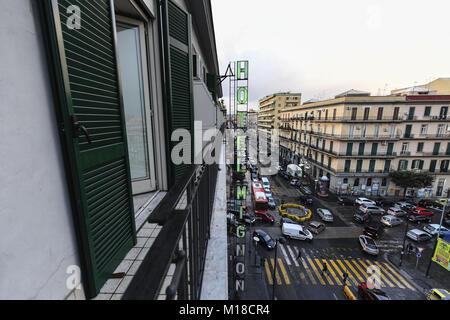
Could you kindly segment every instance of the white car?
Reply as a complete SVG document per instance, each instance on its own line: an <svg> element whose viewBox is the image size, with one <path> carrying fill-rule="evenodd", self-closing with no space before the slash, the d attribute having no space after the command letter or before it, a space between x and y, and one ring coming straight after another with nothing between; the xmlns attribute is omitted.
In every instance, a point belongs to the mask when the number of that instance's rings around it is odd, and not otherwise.
<svg viewBox="0 0 450 320"><path fill-rule="evenodd" d="M428 224L423 227L423 230L430 234L434 236L438 234L438 230L440 225L438 224ZM441 226L441 233L443 232L447 232L450 230L446 228L442 226Z"/></svg>
<svg viewBox="0 0 450 320"><path fill-rule="evenodd" d="M407 237L413 240L418 242L430 240L432 237L430 234L424 231L418 229L414 229L407 232Z"/></svg>
<svg viewBox="0 0 450 320"><path fill-rule="evenodd" d="M369 254L373 255L377 255L379 254L379 250L376 243L371 237L364 235L360 235L359 238L359 243L361 246L363 251Z"/></svg>
<svg viewBox="0 0 450 320"><path fill-rule="evenodd" d="M402 220L399 218L395 216L390 215L386 215L382 217L380 221L381 221L381 223L389 227L393 227L402 224Z"/></svg>
<svg viewBox="0 0 450 320"><path fill-rule="evenodd" d="M333 215L329 210L321 208L318 208L317 210L317 214L320 216L323 221L328 222L333 222L334 220Z"/></svg>
<svg viewBox="0 0 450 320"><path fill-rule="evenodd" d="M355 203L361 205L365 204L368 205L372 205L376 206L376 202L372 200L362 197L355 199Z"/></svg>
<svg viewBox="0 0 450 320"><path fill-rule="evenodd" d="M359 209L360 210L365 213L374 214L384 214L385 212L386 211L382 208L375 205L368 204L364 204L360 206Z"/></svg>
<svg viewBox="0 0 450 320"><path fill-rule="evenodd" d="M282 226L282 234L287 237L285 238L290 238L300 240L312 241L313 240L313 236L311 232L306 228L302 226L297 224L283 223Z"/></svg>
<svg viewBox="0 0 450 320"><path fill-rule="evenodd" d="M267 197L269 198L273 197L272 193L270 188L264 188L264 191Z"/></svg>

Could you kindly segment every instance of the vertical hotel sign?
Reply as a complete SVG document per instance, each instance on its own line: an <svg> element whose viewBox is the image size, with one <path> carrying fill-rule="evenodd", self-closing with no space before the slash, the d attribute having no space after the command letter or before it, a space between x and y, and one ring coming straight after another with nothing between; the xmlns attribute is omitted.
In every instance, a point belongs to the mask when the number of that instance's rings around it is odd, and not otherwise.
<svg viewBox="0 0 450 320"><path fill-rule="evenodd" d="M443 267L449 271L450 271L450 262L449 264L450 256L450 244L442 239L438 238L437 246L433 257L432 260Z"/></svg>
<svg viewBox="0 0 450 320"><path fill-rule="evenodd" d="M245 177L247 170L246 161L248 157L247 152L247 135L244 134L247 128L248 112L248 81L249 61L237 61L236 65L234 85L235 85L235 91L234 103L236 104L235 111L235 129L236 163L236 174L232 175L238 177L235 184L236 190L236 199L235 203L240 203L240 219L242 222L243 216L243 206L247 198L247 186L243 185L242 181ZM241 292L245 290L246 233L246 228L242 225L237 226L235 256L235 289L236 293Z"/></svg>

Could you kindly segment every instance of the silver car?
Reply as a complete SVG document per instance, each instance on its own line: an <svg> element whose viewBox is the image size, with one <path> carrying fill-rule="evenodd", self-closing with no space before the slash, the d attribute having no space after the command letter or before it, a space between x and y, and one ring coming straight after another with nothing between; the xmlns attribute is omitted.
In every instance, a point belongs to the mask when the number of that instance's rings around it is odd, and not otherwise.
<svg viewBox="0 0 450 320"><path fill-rule="evenodd" d="M392 207L388 209L387 214L398 217L403 217L407 215L407 213L403 210L398 207Z"/></svg>
<svg viewBox="0 0 450 320"><path fill-rule="evenodd" d="M398 226L398 225L402 224L402 220L399 218L395 216L390 215L386 215L382 217L380 221L381 221L382 224L387 226L390 227Z"/></svg>
<svg viewBox="0 0 450 320"><path fill-rule="evenodd" d="M363 212L365 213L372 214L384 214L385 212L386 211L382 208L377 206L371 205L363 205L365 204L361 205L359 209Z"/></svg>
<svg viewBox="0 0 450 320"><path fill-rule="evenodd" d="M334 220L333 215L329 210L321 208L319 208L318 210L317 208L317 213L321 218L323 221L328 222L333 222Z"/></svg>

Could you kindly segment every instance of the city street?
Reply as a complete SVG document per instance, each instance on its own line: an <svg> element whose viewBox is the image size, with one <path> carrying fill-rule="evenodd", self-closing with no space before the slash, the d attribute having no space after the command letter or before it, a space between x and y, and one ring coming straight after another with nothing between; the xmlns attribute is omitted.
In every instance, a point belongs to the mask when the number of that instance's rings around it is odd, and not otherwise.
<svg viewBox="0 0 450 320"><path fill-rule="evenodd" d="M317 236L310 242L291 239L284 244L278 244L277 255L278 264L275 279L276 283L275 294L276 299L291 300L303 299L338 300L347 299L343 292L343 275L346 271L349 275L347 283L352 291L356 296L358 283L368 280L372 271L380 271L381 289L393 300L421 300L425 298L423 291L386 259L387 254L400 254L406 226L406 222L399 226L392 228L385 228L380 238L376 241L380 249L380 254L375 257L363 252L358 242L358 236L362 234L363 224L356 224L352 219L355 207L350 206L342 207L333 198L325 200L313 196L314 204L307 207L314 212L310 221L321 221L316 212L317 207L328 209L334 214L334 222L326 224L326 230ZM269 177L273 194L277 207L283 203L298 203L298 198L301 193L298 188L289 185L289 181L279 176ZM262 256L261 262L270 295L272 295L275 254L275 250L269 251L260 245L258 253ZM282 236L278 209L270 210L276 221L274 225L258 222L249 230L260 229L266 231L274 240ZM434 242L428 241L419 245L431 252ZM325 261L328 266L329 274L322 275L322 265ZM409 229L423 227L410 224ZM435 214L433 221L439 220L439 215ZM381 216L374 216L373 220L379 220ZM418 261L423 264L429 261ZM247 202L251 204L251 196ZM301 258L297 259L300 251ZM308 225L308 221L302 224Z"/></svg>

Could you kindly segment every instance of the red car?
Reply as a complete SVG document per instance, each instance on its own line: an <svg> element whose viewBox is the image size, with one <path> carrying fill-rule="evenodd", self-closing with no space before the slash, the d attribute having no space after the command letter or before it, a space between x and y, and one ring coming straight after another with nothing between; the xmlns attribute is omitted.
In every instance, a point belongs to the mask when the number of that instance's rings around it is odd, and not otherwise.
<svg viewBox="0 0 450 320"><path fill-rule="evenodd" d="M366 282L361 282L358 286L358 293L359 297L363 300L390 300L390 299L385 292L379 289L374 288L372 289L368 288L368 286Z"/></svg>
<svg viewBox="0 0 450 320"><path fill-rule="evenodd" d="M271 214L263 212L255 212L255 217L260 219L266 222L272 223L272 225L275 221L275 218Z"/></svg>
<svg viewBox="0 0 450 320"><path fill-rule="evenodd" d="M426 216L433 216L434 214L434 212L433 212L428 209L420 207L416 207L413 212L415 214Z"/></svg>

